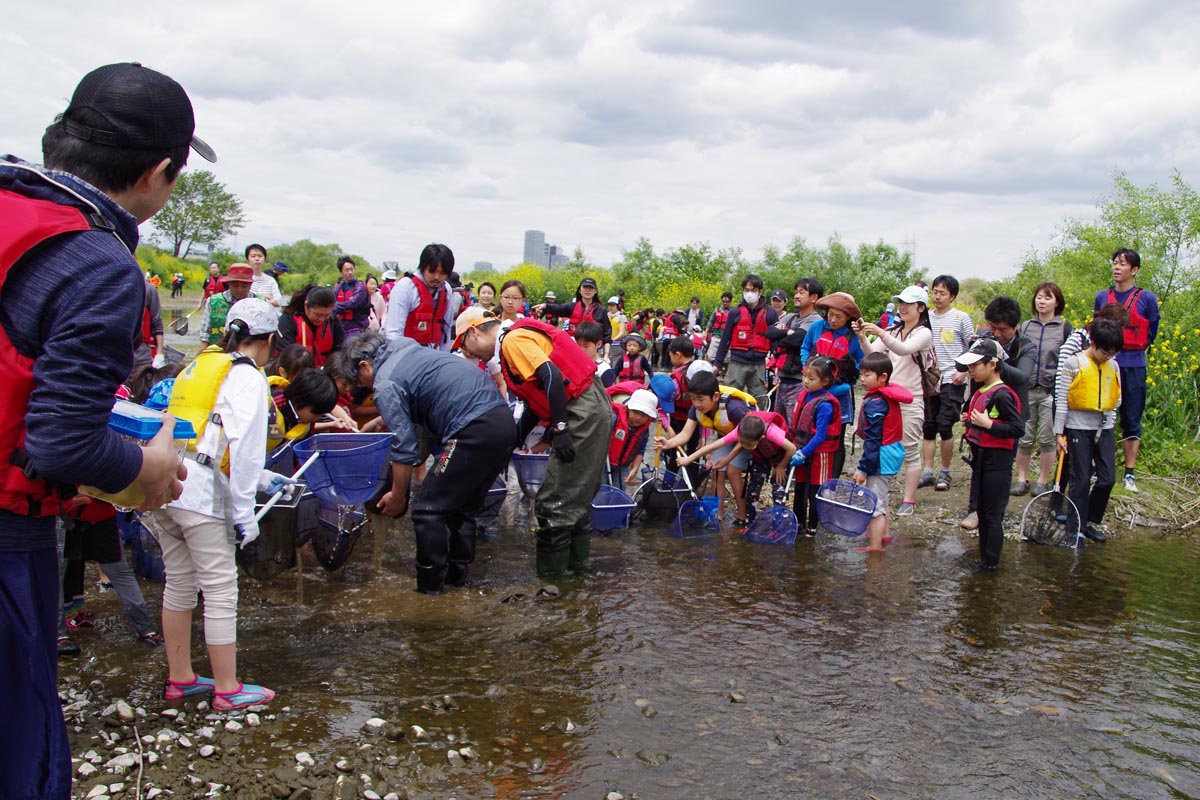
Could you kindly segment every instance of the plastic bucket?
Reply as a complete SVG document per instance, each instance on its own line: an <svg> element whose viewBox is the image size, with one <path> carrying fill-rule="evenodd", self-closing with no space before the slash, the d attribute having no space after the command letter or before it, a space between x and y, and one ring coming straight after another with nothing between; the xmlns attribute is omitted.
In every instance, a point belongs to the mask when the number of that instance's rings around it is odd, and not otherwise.
<svg viewBox="0 0 1200 800"><path fill-rule="evenodd" d="M604 532L627 526L630 513L636 505L631 497L619 489L606 485L602 485L593 500L591 506L591 526L593 531Z"/></svg>
<svg viewBox="0 0 1200 800"><path fill-rule="evenodd" d="M521 488L528 497L534 497L542 485L550 458L550 454L513 453L512 462L517 474Z"/></svg>
<svg viewBox="0 0 1200 800"><path fill-rule="evenodd" d="M392 434L349 433L345 434L320 434L296 443L294 450L297 461L304 464L315 451L321 454L315 463L303 475L310 490L327 503L337 505L358 505L366 502L374 496L388 462L388 455Z"/></svg>
<svg viewBox="0 0 1200 800"><path fill-rule="evenodd" d="M817 514L821 525L832 532L842 535L853 537L861 535L865 532L873 516L878 502L876 495L867 488L845 480L833 479L821 485L816 495Z"/></svg>

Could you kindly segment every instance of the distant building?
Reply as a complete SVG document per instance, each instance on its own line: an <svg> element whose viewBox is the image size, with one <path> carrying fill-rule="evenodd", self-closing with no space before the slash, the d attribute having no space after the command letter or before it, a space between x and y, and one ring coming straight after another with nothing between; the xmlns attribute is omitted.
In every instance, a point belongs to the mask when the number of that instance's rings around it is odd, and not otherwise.
<svg viewBox="0 0 1200 800"><path fill-rule="evenodd" d="M523 262L543 266L548 266L548 248L545 241L545 232L536 230L526 230L524 237L524 251Z"/></svg>
<svg viewBox="0 0 1200 800"><path fill-rule="evenodd" d="M489 261L476 261L473 265L473 271L489 271L493 269L493 264Z"/></svg>
<svg viewBox="0 0 1200 800"><path fill-rule="evenodd" d="M569 260L568 256L561 252L557 246L551 245L548 249L548 265L551 269L565 266Z"/></svg>

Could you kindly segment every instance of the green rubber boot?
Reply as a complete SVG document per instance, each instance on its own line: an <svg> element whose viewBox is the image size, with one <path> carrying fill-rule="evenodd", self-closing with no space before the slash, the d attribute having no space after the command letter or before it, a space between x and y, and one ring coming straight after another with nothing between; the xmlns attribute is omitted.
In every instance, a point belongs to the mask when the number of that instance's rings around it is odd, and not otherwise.
<svg viewBox="0 0 1200 800"><path fill-rule="evenodd" d="M568 571L572 549L571 529L559 527L553 528L540 528L536 535L536 573L538 577L550 577L564 574Z"/></svg>
<svg viewBox="0 0 1200 800"><path fill-rule="evenodd" d="M581 574L586 570L590 555L591 530L586 527L581 531L573 529L570 541L568 566L574 573Z"/></svg>

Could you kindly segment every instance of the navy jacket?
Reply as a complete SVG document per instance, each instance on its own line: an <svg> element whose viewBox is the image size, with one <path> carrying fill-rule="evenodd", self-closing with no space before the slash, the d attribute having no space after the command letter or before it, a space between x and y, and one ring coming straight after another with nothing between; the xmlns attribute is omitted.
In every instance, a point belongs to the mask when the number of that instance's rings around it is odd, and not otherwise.
<svg viewBox="0 0 1200 800"><path fill-rule="evenodd" d="M0 188L37 198L73 205L90 211L89 202L116 228L116 235L96 230L60 235L21 258L11 269L0 297L0 322L20 354L34 358L35 388L28 401L26 449L39 475L54 481L93 485L113 493L132 483L141 467L140 447L121 438L107 426L117 387L131 373L135 343L140 337L145 280L132 254L138 243L137 220L114 201L90 185L66 173L44 171L47 176L70 188L71 192L39 178L30 165L11 156L0 157ZM32 519L0 510L0 551L25 551L55 546L53 519Z"/></svg>
<svg viewBox="0 0 1200 800"><path fill-rule="evenodd" d="M373 361L375 403L394 438L391 449L391 461L414 465L418 463L419 440L415 426L423 428L433 447L438 447L482 415L506 404L492 378L474 362L452 354L421 346L409 338L388 341L376 354Z"/></svg>

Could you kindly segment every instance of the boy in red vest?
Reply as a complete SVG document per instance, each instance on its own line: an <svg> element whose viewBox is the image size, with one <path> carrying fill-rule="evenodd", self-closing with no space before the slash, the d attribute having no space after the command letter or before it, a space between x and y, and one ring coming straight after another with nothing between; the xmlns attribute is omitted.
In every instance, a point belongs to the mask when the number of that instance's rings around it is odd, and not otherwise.
<svg viewBox="0 0 1200 800"><path fill-rule="evenodd" d="M642 353L645 349L647 343L640 335L630 334L625 338L624 345L625 354L618 361L615 366L617 370L617 381L634 380L641 382L643 386L648 386L653 370L649 361Z"/></svg>
<svg viewBox="0 0 1200 800"><path fill-rule="evenodd" d="M867 552L883 551L883 544L889 540L888 494L893 477L900 471L905 455L903 440L903 421L899 405L913 402L913 394L902 385L889 383L895 367L887 353L869 353L860 362L860 378L865 392L855 432L863 441L863 451L853 477L853 483L864 485L876 495L878 503L868 529L869 546L860 550Z"/></svg>
<svg viewBox="0 0 1200 800"><path fill-rule="evenodd" d="M1000 364L1007 358L1004 349L996 339L979 338L955 361L960 369L965 369L977 387L972 395L962 416L966 438L971 450L972 490L978 499L980 570L991 571L998 567L1003 541L1003 516L1008 502L1016 445L1024 430L1019 399L1015 391L1000 379Z"/></svg>
<svg viewBox="0 0 1200 800"><path fill-rule="evenodd" d="M612 402L613 424L608 456L606 482L613 487L620 488L627 479L631 483L639 482L639 472L652 423L658 416L657 397L648 389L636 389L625 403Z"/></svg>

